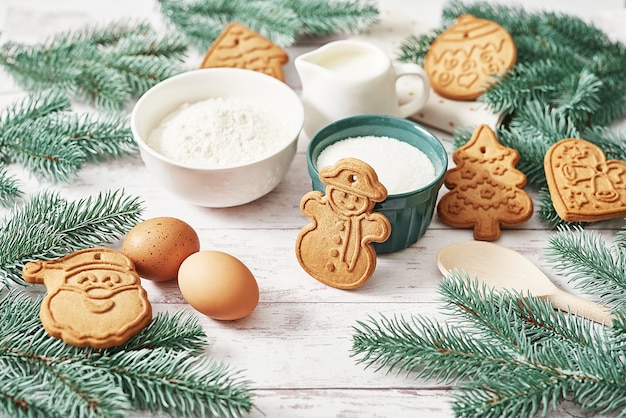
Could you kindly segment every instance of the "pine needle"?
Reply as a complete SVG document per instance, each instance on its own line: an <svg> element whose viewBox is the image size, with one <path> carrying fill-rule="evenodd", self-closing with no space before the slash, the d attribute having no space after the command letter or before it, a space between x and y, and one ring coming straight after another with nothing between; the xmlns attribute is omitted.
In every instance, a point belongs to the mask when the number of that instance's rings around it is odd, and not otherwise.
<svg viewBox="0 0 626 418"><path fill-rule="evenodd" d="M76 97L81 98L101 109L110 110L122 110L132 97L140 95L153 85L181 71L180 60L186 52L187 44L177 33L170 33L160 36L145 23L115 22L105 26L84 28L71 32L61 33L37 45L28 45L8 42L0 47L0 64L25 90L38 91L54 88Z"/></svg>
<svg viewBox="0 0 626 418"><path fill-rule="evenodd" d="M70 104L67 96L57 90L47 90L24 97L8 108L0 118L0 157L6 163L17 163L42 180L54 182L68 182L74 179L85 163L92 162L100 162L135 154L137 149L126 115L113 113L101 115L69 113ZM0 204L9 207L22 194L15 177L5 174L0 176Z"/></svg>
<svg viewBox="0 0 626 418"><path fill-rule="evenodd" d="M626 299L626 258L623 252L615 248L610 247L604 242L599 234L593 232L583 233L580 228L572 228L560 227L557 233L551 236L549 240L549 246L546 252L547 258L554 266L554 270L567 277L579 288L600 296L600 302L611 307L618 307L623 306Z"/></svg>
<svg viewBox="0 0 626 418"><path fill-rule="evenodd" d="M626 378L623 373L625 365L623 328L601 327L589 320L554 310L547 301L507 291L497 292L460 273L451 272L441 283L440 291L449 319L444 323L419 316L387 318L383 316L356 323L353 338L353 355L358 357L357 362L380 369L394 370L421 378L454 383L452 409L457 417L494 417L507 416L532 417L539 413L544 415L556 406L561 399L572 399L584 409L603 413L620 412L626 405ZM623 297L620 309L626 308Z"/></svg>
<svg viewBox="0 0 626 418"><path fill-rule="evenodd" d="M368 0L345 0L339 1L317 0L282 0L283 4L292 8L297 16L302 27L299 31L298 36L308 35L317 36L326 36L341 33L356 33L377 22L379 13L377 6L372 2Z"/></svg>
<svg viewBox="0 0 626 418"><path fill-rule="evenodd" d="M603 241L600 235L574 226L561 226L556 234L551 237L546 253L555 270L579 288L598 297L599 301L611 307L614 318L610 327L597 324L590 320L553 309L548 301L515 292L493 290L464 273L454 271L447 275L438 288L448 319L444 322L418 316L386 318L369 317L367 322L358 322L354 330L352 351L358 362L381 369L393 370L421 378L454 383L452 409L458 417L544 416L562 400L567 399L579 404L582 409L605 414L622 414L626 407L626 245L624 230L619 232L614 244Z"/></svg>
<svg viewBox="0 0 626 418"><path fill-rule="evenodd" d="M251 2L246 0L185 0L181 1L171 0L159 0L162 14L181 32L185 34L191 43L200 51L204 52L219 35L226 25L232 22L239 22L281 46L290 46L303 36L325 36L345 32L355 32L377 21L379 11L371 0L344 0L340 1L320 0L275 1L261 0Z"/></svg>
<svg viewBox="0 0 626 418"><path fill-rule="evenodd" d="M22 278L22 268L28 261L56 259L77 250L110 243L124 236L139 220L143 207L138 198L126 195L123 191L117 190L70 202L51 192L42 192L31 196L22 206L16 207L0 222L0 240L3 244L0 254L0 284L11 285L27 285Z"/></svg>
<svg viewBox="0 0 626 418"><path fill-rule="evenodd" d="M206 335L194 319L181 313L163 313L156 316L150 325L123 346L102 350L74 347L50 336L43 330L38 315L41 299L34 299L16 289L11 289L2 299L0 305L0 372L0 415L15 417L125 417L133 410L187 417L200 416L226 418L246 417L252 408L252 394L248 382L241 378L241 373L205 356L202 349L206 344ZM166 332L191 325L191 331L175 332L175 337L168 336ZM146 343L155 344L149 348Z"/></svg>
<svg viewBox="0 0 626 418"><path fill-rule="evenodd" d="M0 163L0 206L6 207L10 207L11 203L23 195L21 191L18 186L18 178L8 172L4 164Z"/></svg>

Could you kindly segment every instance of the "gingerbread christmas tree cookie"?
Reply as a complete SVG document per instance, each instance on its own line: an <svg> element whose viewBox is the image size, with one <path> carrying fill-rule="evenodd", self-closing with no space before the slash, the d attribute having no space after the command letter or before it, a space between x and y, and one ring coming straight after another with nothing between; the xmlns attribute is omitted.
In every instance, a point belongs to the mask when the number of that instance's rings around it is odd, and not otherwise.
<svg viewBox="0 0 626 418"><path fill-rule="evenodd" d="M372 276L376 267L376 253L371 242L384 242L390 236L391 228L389 221L383 214L373 211L374 203L382 201L387 197L387 190L379 181L374 169L363 161L352 158L340 159L335 165L320 169L319 175L323 183L327 185L325 195L318 191L312 191L303 196L300 204L301 212L312 220L299 233L296 244L296 256L303 269L314 278L330 286L342 289L351 289L361 286Z"/></svg>
<svg viewBox="0 0 626 418"><path fill-rule="evenodd" d="M606 156L602 150L592 143L582 139L574 138L568 138L555 143L548 151L544 158L544 167L551 199L558 215L567 222L591 222L609 219L626 215L626 162L617 160L606 160Z"/></svg>
<svg viewBox="0 0 626 418"><path fill-rule="evenodd" d="M520 157L516 150L501 145L492 129L486 125L479 125L468 142L452 154L457 167L447 170L444 181L449 190L438 203L438 215L442 221L451 226L461 228L474 228L474 239L489 241L499 239L501 232L501 226L514 226L526 222L533 214L533 202L529 195L523 191L527 177L515 167Z"/></svg>
<svg viewBox="0 0 626 418"><path fill-rule="evenodd" d="M23 280L32 283L44 283L47 289L47 293L41 304L40 316L44 329L51 335L73 345L81 347L108 348L122 344L146 326L152 320L152 309L132 263L126 256L115 250L103 248L94 248L78 251L53 261L35 261L26 263L23 269Z"/></svg>
<svg viewBox="0 0 626 418"><path fill-rule="evenodd" d="M455 100L473 100L480 96L490 83L496 82L494 77L502 74L513 67L517 59L517 51L514 41L511 36L503 27L492 21L475 17L469 14L464 14L457 19L456 23L439 35L431 45L424 61L424 69L428 76L434 91L444 97Z"/></svg>
<svg viewBox="0 0 626 418"><path fill-rule="evenodd" d="M226 26L219 36L212 44L201 63L200 68L227 67L242 68L261 72L285 82L285 78L282 66L288 62L288 56L286 52L270 40L241 24L234 22Z"/></svg>

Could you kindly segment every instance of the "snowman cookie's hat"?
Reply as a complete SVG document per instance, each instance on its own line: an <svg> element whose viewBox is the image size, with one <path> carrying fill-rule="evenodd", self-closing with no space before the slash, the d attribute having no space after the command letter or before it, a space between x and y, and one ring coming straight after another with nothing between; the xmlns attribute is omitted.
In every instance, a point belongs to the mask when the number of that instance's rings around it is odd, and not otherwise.
<svg viewBox="0 0 626 418"><path fill-rule="evenodd" d="M361 160L354 158L345 158L338 161L335 165L322 168L319 173L320 179L324 184L361 196L366 197L375 202L382 202L387 196L387 191L384 185L379 182L376 172L371 166Z"/></svg>

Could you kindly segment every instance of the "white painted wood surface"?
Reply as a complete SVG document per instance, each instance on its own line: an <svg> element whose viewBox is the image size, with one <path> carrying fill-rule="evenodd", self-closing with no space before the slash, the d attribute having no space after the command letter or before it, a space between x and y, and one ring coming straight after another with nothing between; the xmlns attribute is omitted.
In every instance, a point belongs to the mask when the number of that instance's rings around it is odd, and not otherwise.
<svg viewBox="0 0 626 418"><path fill-rule="evenodd" d="M22 187L29 193L45 188L57 190L68 199L83 198L105 190L123 188L130 194L140 196L145 202L145 217L174 216L189 222L199 233L202 249L219 249L240 258L254 273L260 286L260 303L252 315L239 321L218 322L197 314L208 335L208 355L243 371L256 389L254 417L451 417L450 386L364 368L350 356L353 326L370 315L421 315L444 319L438 308L437 285L441 278L434 257L440 248L449 243L473 239L471 230L453 230L435 218L424 237L405 251L380 257L375 275L362 287L353 291L342 291L327 287L306 275L296 261L293 248L297 233L307 221L299 212L299 199L311 188L306 169L304 150L308 139L302 135L299 150L286 178L272 193L253 203L231 209L213 209L194 207L171 197L152 180L138 157L104 164L86 166L72 184L44 184L30 177L18 166L9 166L11 171L23 177ZM55 33L95 23L129 18L146 19L158 27L165 25L154 0L0 0L0 41L38 42ZM380 0L381 23L360 36L378 44L392 54L404 36L437 25L444 0L418 1ZM572 1L524 1L524 7L557 10L578 15L598 25L615 38L626 42L624 0ZM498 243L521 252L535 262L562 287L571 290L561 279L551 274L541 254L550 234L536 218L518 228L504 231ZM157 283L143 281L155 311L193 310L184 301L175 282ZM0 71L0 108L4 109L25 94L6 73ZM328 40L320 38L289 48L290 62L286 67L287 83L299 91L300 83L293 67L294 57ZM586 416L574 405L563 402L551 417ZM600 223L595 227L609 238L622 227L622 220ZM188 60L190 68L197 66L201 55L192 51ZM435 131L451 152L450 135ZM626 121L621 121L614 129L626 129ZM80 111L90 109L78 103L75 108Z"/></svg>

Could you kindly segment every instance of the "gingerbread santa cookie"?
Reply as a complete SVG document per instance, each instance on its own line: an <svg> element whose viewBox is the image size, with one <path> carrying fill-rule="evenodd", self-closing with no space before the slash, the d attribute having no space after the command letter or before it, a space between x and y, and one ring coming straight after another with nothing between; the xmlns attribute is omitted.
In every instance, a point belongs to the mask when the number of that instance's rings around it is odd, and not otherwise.
<svg viewBox="0 0 626 418"><path fill-rule="evenodd" d="M296 247L296 256L303 269L314 278L330 286L342 289L351 289L361 286L373 275L376 265L376 253L371 242L384 242L390 236L391 228L389 221L383 214L373 211L374 203L383 201L387 195L387 190L379 181L374 169L363 161L352 158L340 159L334 166L322 168L319 173L321 181L327 186L325 195L318 191L312 191L303 196L300 204L301 212L312 220L301 230L297 238Z"/></svg>
<svg viewBox="0 0 626 418"><path fill-rule="evenodd" d="M626 216L626 162L617 160L606 160L606 156L602 150L592 143L582 139L574 138L568 138L555 143L548 151L544 158L544 167L551 199L558 215L567 222L591 222Z"/></svg>
<svg viewBox="0 0 626 418"><path fill-rule="evenodd" d="M44 329L52 336L61 339L69 344L81 347L108 348L122 344L146 326L152 320L152 309L132 263L126 256L115 250L103 248L94 248L78 251L53 261L38 261L28 262L23 269L23 278L29 283L44 283L48 291L40 307L40 316Z"/></svg>
<svg viewBox="0 0 626 418"><path fill-rule="evenodd" d="M285 82L283 67L288 61L288 56L286 52L270 40L241 24L234 22L227 25L208 50L199 68L230 67L247 69L264 73Z"/></svg>
<svg viewBox="0 0 626 418"><path fill-rule="evenodd" d="M496 81L495 76L499 76L513 67L517 59L517 51L514 41L511 36L503 27L492 21L475 17L469 14L459 16L455 24L440 34L431 45L424 61L424 69L435 92L444 97L454 100L473 100L479 97L488 86Z"/></svg>
<svg viewBox="0 0 626 418"><path fill-rule="evenodd" d="M498 239L501 233L501 226L514 226L526 222L533 215L533 203L531 198L523 189L526 183L526 176L515 168L520 156L516 150L501 145L492 129L486 125L480 125L466 144L455 151L452 157L457 166L446 171L444 181L449 190L439 201L437 208L439 218L448 225L459 228L473 228L475 240L492 241Z"/></svg>

